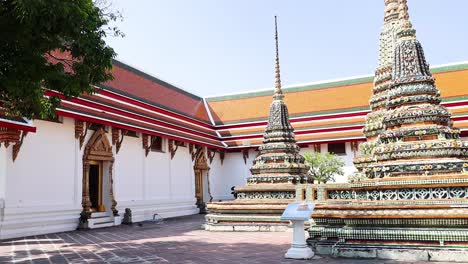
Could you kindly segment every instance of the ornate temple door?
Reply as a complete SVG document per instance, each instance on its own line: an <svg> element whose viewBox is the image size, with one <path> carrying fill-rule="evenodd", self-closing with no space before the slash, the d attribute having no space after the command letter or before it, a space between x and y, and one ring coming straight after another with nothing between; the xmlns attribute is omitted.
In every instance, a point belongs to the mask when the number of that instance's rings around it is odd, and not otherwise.
<svg viewBox="0 0 468 264"><path fill-rule="evenodd" d="M197 198L196 204L198 208L202 208L204 206L203 197L203 171L199 169L195 169L195 190L196 200Z"/></svg>
<svg viewBox="0 0 468 264"><path fill-rule="evenodd" d="M208 175L209 167L206 158L205 152L201 148L196 156L194 167L195 181L195 188L196 206L200 209L200 213L206 212L206 205L204 197L205 190L204 189L204 185L208 186L207 187L208 190L205 191L210 192L209 187L209 182L207 177L204 177L204 175ZM206 184L204 181L206 178ZM211 194L208 195L211 196Z"/></svg>
<svg viewBox="0 0 468 264"><path fill-rule="evenodd" d="M118 216L118 212L116 208L116 203L113 192L113 180L112 175L114 160L112 149L112 146L107 138L105 131L101 128L94 133L88 141L85 147L83 155L83 174L82 197L82 203L83 209L80 220L80 225L86 226L87 221L93 212L102 212L106 211L104 204L106 199L111 200L107 208L114 216ZM104 177L109 177L105 179L108 183L106 189L105 184Z"/></svg>

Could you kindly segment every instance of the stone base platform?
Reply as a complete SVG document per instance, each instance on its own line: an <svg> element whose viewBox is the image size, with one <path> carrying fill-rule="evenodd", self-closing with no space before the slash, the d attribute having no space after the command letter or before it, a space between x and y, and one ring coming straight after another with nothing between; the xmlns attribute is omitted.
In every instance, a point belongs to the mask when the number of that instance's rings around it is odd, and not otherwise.
<svg viewBox="0 0 468 264"><path fill-rule="evenodd" d="M344 244L327 241L325 242L320 242L312 243L311 246L315 253L321 255L330 255L337 258L370 259L405 261L419 261L442 262L464 263L468 263L468 247L447 247L427 246L425 247L421 246L401 245L397 246L393 245L382 245Z"/></svg>
<svg viewBox="0 0 468 264"><path fill-rule="evenodd" d="M290 225L289 221L280 221L280 214L258 214L254 215L240 214L224 214L210 213L205 216L206 222L204 225L204 229L208 231L239 232L282 232L288 230Z"/></svg>
<svg viewBox="0 0 468 264"><path fill-rule="evenodd" d="M218 224L214 225L208 224L204 224L204 229L208 231L229 232L284 232L290 229L288 224L283 225L279 224L269 224L254 223L250 224Z"/></svg>

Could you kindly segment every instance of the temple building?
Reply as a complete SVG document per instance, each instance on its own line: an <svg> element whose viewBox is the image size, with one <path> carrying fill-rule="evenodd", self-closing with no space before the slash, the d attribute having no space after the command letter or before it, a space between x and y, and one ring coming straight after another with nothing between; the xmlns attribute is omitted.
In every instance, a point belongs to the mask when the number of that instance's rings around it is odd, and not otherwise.
<svg viewBox="0 0 468 264"><path fill-rule="evenodd" d="M410 124L400 124L398 109L413 109L404 100L404 86L408 86L406 66L395 72L392 52L399 44L397 34L414 42L411 27L405 22L406 32L397 32L406 18L396 0L386 0L384 26L381 37L379 66L375 74L371 75L281 87L278 62L275 88L213 97L200 97L115 59L113 70L114 80L96 86L96 93L62 101L55 120L36 120L0 118L0 239L73 230L80 228L98 228L153 219L154 214L166 217L196 214L205 209L206 203L233 200L231 186L241 186L240 195L274 195L284 203L303 198L321 202L324 206L318 208L317 227L309 232L313 238L321 239L323 248L345 237L359 238L359 231L347 229L346 224L365 225L353 217L345 221L329 212L337 208L337 204L349 203L354 189L347 185L347 177L359 169L372 179L412 175L413 171L381 171L392 164L393 159L411 159L395 152L395 143L416 137L401 135ZM426 90L412 97L428 107L427 111L437 112L437 120L426 120L428 129L422 140L444 137L458 146L460 139L468 137L468 62L454 63L429 68L422 58L416 69ZM331 189L305 187L309 182L301 152L336 152L345 162L345 177L339 177ZM454 162L454 167L439 171L457 174L465 170L460 154L448 146L440 156ZM245 187L248 182L254 185L271 183L280 185L275 191ZM294 170L274 165L279 161L284 162L283 156L274 156L280 152L288 156L287 163L296 165ZM381 146L375 143L379 134L386 135L385 144ZM464 226L466 222L450 219L443 223ZM283 114L279 120L273 119L269 109ZM415 44L414 55L421 56L419 44ZM61 96L53 91L47 91L45 96ZM389 110L395 117L384 118ZM354 209L349 207L338 209L347 212ZM452 189L450 195L464 190ZM298 191L296 186L304 186L304 190ZM383 127L394 127L391 132ZM276 211L284 209L281 204ZM440 239L435 234L431 239Z"/></svg>

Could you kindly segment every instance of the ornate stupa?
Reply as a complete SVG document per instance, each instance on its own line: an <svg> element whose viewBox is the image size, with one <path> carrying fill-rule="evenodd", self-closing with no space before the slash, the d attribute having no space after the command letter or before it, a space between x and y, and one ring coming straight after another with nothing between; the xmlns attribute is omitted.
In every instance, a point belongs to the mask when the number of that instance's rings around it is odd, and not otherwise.
<svg viewBox="0 0 468 264"><path fill-rule="evenodd" d="M275 86L273 100L270 106L268 124L265 131L263 143L259 148L259 156L257 156L251 169L252 176L248 178L248 184L267 183L304 183L308 182L307 174L309 167L305 164L305 160L303 156L298 153L300 149L295 140L294 130L289 121L289 116L287 107L284 101L284 96L281 87L277 24L277 19L275 15L275 41L276 45L275 68Z"/></svg>
<svg viewBox="0 0 468 264"><path fill-rule="evenodd" d="M397 35L397 41L395 49L395 59L393 69L392 87L386 96L386 113L382 121L384 128L379 137L379 145L375 148L373 156L376 163L364 168L367 178L376 178L402 176L445 174L458 174L467 169L462 166L468 157L468 144L460 140L460 131L452 127L451 114L444 106L440 105L441 100L440 92L436 86L423 52L422 46L416 38L416 33L409 19L408 8L405 0L400 2L399 11L400 29Z"/></svg>
<svg viewBox="0 0 468 264"><path fill-rule="evenodd" d="M369 101L370 105L371 111L366 117L365 125L363 131L367 141L360 144L359 151L359 156L354 161L356 167L361 173L364 167L376 161L373 158L372 153L378 143L378 135L382 132L383 128L382 119L386 112L386 97L391 87L392 71L394 58L393 54L396 41L396 34L399 27L398 0L385 0L384 23L381 31L379 45L379 65L375 72L374 81L373 94Z"/></svg>
<svg viewBox="0 0 468 264"><path fill-rule="evenodd" d="M386 94L382 128L375 139L376 145L370 155L372 162L362 167L365 177L350 184L328 184L324 186L313 186L313 196L308 199L315 201L317 205L312 217L317 224L309 228L310 242L319 253L332 254L338 256L356 256L372 258L396 258L417 261L468 261L468 143L459 139L460 131L452 126L451 114L444 106L440 105L441 98L425 58L423 50L409 19L407 0L398 0L398 23L391 78Z"/></svg>
<svg viewBox="0 0 468 264"><path fill-rule="evenodd" d="M279 231L285 229L289 222L280 222L281 214L288 204L296 200L296 185L312 182L307 173L309 168L305 163L305 158L298 153L300 149L295 140L294 130L290 123L288 111L281 87L278 45L277 20L275 15L275 40L276 46L275 69L275 86L273 98L270 108L268 123L264 135L263 143L259 148L259 154L250 170L252 175L247 180L247 185L236 187L237 199L230 202L215 202L207 204L210 212L206 217L207 222L205 226L206 230L227 231Z"/></svg>

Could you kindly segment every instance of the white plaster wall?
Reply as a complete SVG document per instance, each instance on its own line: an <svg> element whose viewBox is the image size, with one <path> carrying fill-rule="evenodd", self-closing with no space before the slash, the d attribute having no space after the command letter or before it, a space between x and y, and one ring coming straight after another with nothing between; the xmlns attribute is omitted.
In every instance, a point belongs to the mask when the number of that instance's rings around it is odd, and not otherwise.
<svg viewBox="0 0 468 264"><path fill-rule="evenodd" d="M170 163L171 179L171 198L174 200L191 200L194 196L192 190L194 188L194 184L192 184L192 180L194 177L193 166L191 161L191 157L186 147L179 147L173 159L169 159ZM169 152L167 156L170 156Z"/></svg>
<svg viewBox="0 0 468 264"><path fill-rule="evenodd" d="M163 140L163 152L149 152L147 157L141 145L141 138L133 138L127 137L123 140L132 139L127 141L127 146L122 145L120 152L116 155L115 186L115 195L119 212L123 215L126 207L131 209L134 222L149 220L156 214L162 217L171 217L198 213L196 206L193 165L188 148L180 146L172 160L167 148L167 140Z"/></svg>
<svg viewBox="0 0 468 264"><path fill-rule="evenodd" d="M75 178L77 145L74 136L74 120L65 118L62 123L49 122L37 120L33 123L37 128L37 133L29 133L25 138L15 163L12 159L12 146L9 147L3 161L6 166L5 202L4 215L1 225L0 238L5 238L19 236L63 231L76 229L81 208L76 205L82 202L77 200L77 189Z"/></svg>
<svg viewBox="0 0 468 264"><path fill-rule="evenodd" d="M172 196L171 187L171 174L170 157L167 153L153 152L149 152L148 156L144 159L145 167L144 165L146 180L146 198L152 200L162 200L160 201L170 200Z"/></svg>
<svg viewBox="0 0 468 264"><path fill-rule="evenodd" d="M143 200L144 190L143 180L144 176L144 151L142 147L141 138L129 137L124 137L119 153L115 154L114 171L114 188L116 201L130 201Z"/></svg>
<svg viewBox="0 0 468 264"><path fill-rule="evenodd" d="M74 176L75 156L74 129L67 118L63 124L51 122L40 121L36 121L37 133L29 133L25 138L17 159L14 163L11 158L7 160L8 175L7 186L7 198L6 202L8 207L22 207L44 205L73 205L74 197Z"/></svg>
<svg viewBox="0 0 468 264"><path fill-rule="evenodd" d="M213 197L213 201L226 200L234 199L231 193L231 186L240 186L245 185L250 174L250 169L257 154L257 150L249 150L249 157L246 165L244 162L243 156L241 152L236 152L226 153L224 161L222 166L219 157L218 153L210 166L210 180L211 192Z"/></svg>

